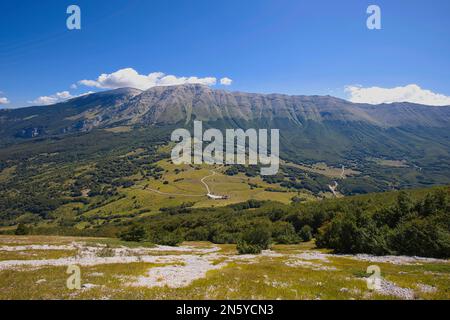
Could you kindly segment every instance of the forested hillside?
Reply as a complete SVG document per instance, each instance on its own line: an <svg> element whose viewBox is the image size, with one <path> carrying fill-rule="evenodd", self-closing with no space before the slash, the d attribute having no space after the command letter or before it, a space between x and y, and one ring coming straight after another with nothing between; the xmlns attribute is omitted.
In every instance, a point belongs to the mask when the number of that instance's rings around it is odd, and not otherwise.
<svg viewBox="0 0 450 320"><path fill-rule="evenodd" d="M450 187L439 188L374 194L287 205L275 202L254 200L219 208L195 208L189 203L161 209L158 214L134 219L126 222L111 219L109 223L87 230L80 230L67 226L27 228L25 233L96 236L117 236L128 241L144 241L175 246L183 241L210 241L217 244L236 243L243 248L243 253L256 253L268 248L270 243L287 244L295 244L315 238L317 247L331 249L337 253L366 253L378 255L414 255L426 257L450 258Z"/></svg>

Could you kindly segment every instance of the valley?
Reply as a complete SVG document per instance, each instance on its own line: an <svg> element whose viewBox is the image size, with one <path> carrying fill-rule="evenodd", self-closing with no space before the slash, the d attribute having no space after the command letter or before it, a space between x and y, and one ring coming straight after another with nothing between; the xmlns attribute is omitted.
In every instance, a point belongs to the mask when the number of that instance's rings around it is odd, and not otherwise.
<svg viewBox="0 0 450 320"><path fill-rule="evenodd" d="M350 300L450 300L450 41L449 0L383 1L369 6L359 1L138 1L77 1L69 6L59 1L0 1L1 20L0 61L0 299L11 305L13 315L21 309L5 300L113 300L104 308L94 308L100 312L109 311L126 318L141 305L152 318L250 318L285 319L303 316L309 307L316 317L330 310L314 300L348 300L343 307L345 317L379 313L380 317L394 314L385 308L366 308L360 313ZM422 302L396 310L404 317L426 309ZM146 300L130 308L114 307L114 301ZM64 315L35 302L47 309L42 314ZM339 314L339 305L332 308L334 317ZM78 313L93 315L83 307Z"/></svg>
<svg viewBox="0 0 450 320"><path fill-rule="evenodd" d="M0 286L11 298L132 299L448 299L449 295L450 219L450 149L447 126L448 108L434 108L408 104L392 105L395 111L388 120L384 105L375 110L367 105L353 104L331 97L317 97L231 93L196 85L153 88L144 92L127 88L79 97L53 106L0 111ZM178 128L191 129L193 118L203 121L204 129L251 128L280 128L280 168L276 175L261 175L261 165L215 165L188 163L176 164L171 160L171 133ZM74 292L65 288L66 270L70 264L80 265L84 287ZM380 266L384 278L380 291L367 290L366 271L369 265ZM405 124L399 114L411 109L416 110L417 122Z"/></svg>

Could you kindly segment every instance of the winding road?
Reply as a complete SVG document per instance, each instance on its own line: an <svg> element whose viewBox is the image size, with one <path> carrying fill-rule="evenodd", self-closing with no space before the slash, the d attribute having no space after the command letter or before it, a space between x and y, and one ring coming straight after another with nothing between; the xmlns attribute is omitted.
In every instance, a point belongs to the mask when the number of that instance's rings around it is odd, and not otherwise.
<svg viewBox="0 0 450 320"><path fill-rule="evenodd" d="M213 176L217 174L216 170L211 170L209 171L213 173L211 174L206 176L201 179L200 181L205 187L208 193L204 194L194 194L196 195L189 194L169 193L160 191L158 190L147 187L144 189L163 195L172 196L176 196L197 197L201 197L208 196L214 198L221 198L221 196L216 196L212 194L209 185L204 181L208 178ZM218 169L222 168L224 166L220 166Z"/></svg>
<svg viewBox="0 0 450 320"><path fill-rule="evenodd" d="M217 172L213 170L209 170L213 173L210 175L206 176L201 179L201 183L206 187L207 193L208 195L211 194L211 191L208 185L204 180L217 174ZM217 168L219 169L222 167Z"/></svg>
<svg viewBox="0 0 450 320"><path fill-rule="evenodd" d="M335 197L338 197L337 191L336 191L339 184L338 185L337 181L332 181L334 182L334 186L330 185L328 185L329 188ZM346 179L345 172L345 168L346 167L342 166L342 173L341 171L340 179Z"/></svg>

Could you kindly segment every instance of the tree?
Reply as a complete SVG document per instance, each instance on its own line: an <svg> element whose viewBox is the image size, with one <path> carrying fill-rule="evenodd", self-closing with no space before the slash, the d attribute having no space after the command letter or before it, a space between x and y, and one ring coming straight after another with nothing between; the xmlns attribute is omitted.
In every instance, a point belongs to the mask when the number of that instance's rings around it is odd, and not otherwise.
<svg viewBox="0 0 450 320"><path fill-rule="evenodd" d="M402 216L405 216L409 214L413 207L413 202L411 197L409 193L405 191L401 191L398 196L397 201L397 206L399 211Z"/></svg>
<svg viewBox="0 0 450 320"><path fill-rule="evenodd" d="M209 230L205 227L201 226L196 228L195 228L187 232L185 237L187 241L208 241L209 237Z"/></svg>
<svg viewBox="0 0 450 320"><path fill-rule="evenodd" d="M15 231L15 235L28 235L30 233L30 229L25 225L26 224L20 223L16 229Z"/></svg>
<svg viewBox="0 0 450 320"><path fill-rule="evenodd" d="M247 243L242 241L238 241L237 245L237 249L239 254L259 254L261 253L261 249L259 246L250 244Z"/></svg>
<svg viewBox="0 0 450 320"><path fill-rule="evenodd" d="M242 233L241 238L238 242L237 249L240 254L245 254L250 253L255 254L259 253L263 250L265 250L269 248L270 241L271 237L271 233L269 229L266 224L261 223L254 226Z"/></svg>
<svg viewBox="0 0 450 320"><path fill-rule="evenodd" d="M299 233L300 238L305 242L307 242L311 240L312 238L312 228L308 225L306 225L302 227Z"/></svg>
<svg viewBox="0 0 450 320"><path fill-rule="evenodd" d="M137 225L132 225L129 229L119 234L120 239L124 241L136 242L140 242L144 240L146 237L146 232L143 226Z"/></svg>
<svg viewBox="0 0 450 320"><path fill-rule="evenodd" d="M449 258L450 256L450 232L447 230L433 219L415 219L399 225L395 230L390 239L390 243L397 254L412 255L416 255L424 257Z"/></svg>
<svg viewBox="0 0 450 320"><path fill-rule="evenodd" d="M182 236L175 232L170 232L162 230L157 231L152 237L152 241L157 244L161 245L172 246L176 246L180 244L184 240Z"/></svg>
<svg viewBox="0 0 450 320"><path fill-rule="evenodd" d="M320 247L332 248L338 253L369 253L378 255L390 253L387 243L387 227L379 228L369 214L362 212L357 207L356 210L338 214L333 220L319 229L316 244Z"/></svg>
<svg viewBox="0 0 450 320"><path fill-rule="evenodd" d="M289 244L298 243L299 239L296 233L294 228L291 223L283 221L278 221L272 224L272 237L276 243L283 244Z"/></svg>

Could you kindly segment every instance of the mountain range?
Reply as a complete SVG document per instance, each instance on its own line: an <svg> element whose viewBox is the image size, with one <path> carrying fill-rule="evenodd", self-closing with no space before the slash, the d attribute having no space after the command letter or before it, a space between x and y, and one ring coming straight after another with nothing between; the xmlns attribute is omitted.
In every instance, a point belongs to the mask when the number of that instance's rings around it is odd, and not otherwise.
<svg viewBox="0 0 450 320"><path fill-rule="evenodd" d="M205 121L249 121L272 124L282 121L301 126L310 121L321 123L333 121L345 123L359 122L383 128L408 127L419 127L442 128L448 127L450 120L450 107L437 107L408 103L399 103L375 105L353 103L329 96L311 96L233 92L218 90L199 84L190 84L186 85L154 87L146 91L130 88L124 88L81 96L58 104L47 106L38 106L16 109L0 110L1 136L11 134L17 137L29 137L52 134L65 133L72 131L88 131L97 127L101 128L122 125L161 125L181 123L187 123L193 119Z"/></svg>
<svg viewBox="0 0 450 320"><path fill-rule="evenodd" d="M192 128L192 120L202 120L207 127L226 128L280 128L282 157L293 162L311 164L323 161L330 165L345 165L364 169L373 168L373 159L404 161L408 167L417 169L410 180L425 184L448 183L450 174L450 106L442 107L428 106L410 103L398 103L375 105L354 103L330 96L312 96L234 92L213 89L199 84L189 84L176 86L154 87L146 91L130 88L124 88L85 95L51 106L36 106L18 109L0 110L0 146L57 136L63 139L66 135L85 133L97 130L120 128L123 133L141 128L182 127ZM391 167L386 171L399 169Z"/></svg>

